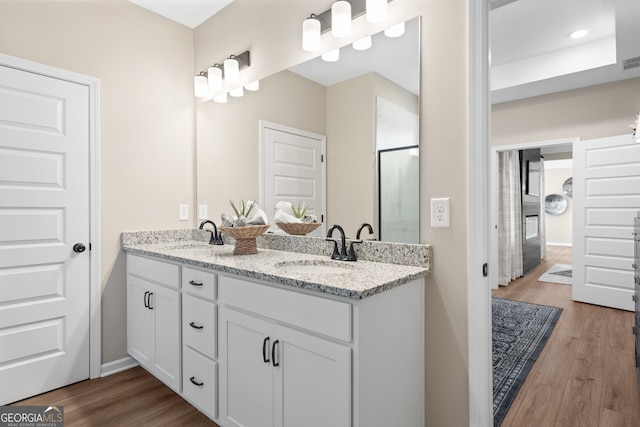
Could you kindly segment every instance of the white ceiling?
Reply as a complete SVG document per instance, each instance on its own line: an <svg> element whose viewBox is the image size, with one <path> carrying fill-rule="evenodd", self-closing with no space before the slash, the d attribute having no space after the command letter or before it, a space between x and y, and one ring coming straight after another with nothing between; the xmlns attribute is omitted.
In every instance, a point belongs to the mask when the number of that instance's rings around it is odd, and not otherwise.
<svg viewBox="0 0 640 427"><path fill-rule="evenodd" d="M195 28L232 2L234 0L128 0L131 2L151 11L191 28Z"/></svg>
<svg viewBox="0 0 640 427"><path fill-rule="evenodd" d="M623 59L640 58L640 0L489 0L493 8L490 15L490 30L492 73L492 99L494 103L530 97L640 76L640 66L624 70L622 65ZM324 84L331 84L342 78L355 77L354 65L360 68L374 57L394 57L393 61L382 61L388 65L404 59L401 51L382 41L374 44L375 48L363 52L347 47L342 49L340 62L334 63L317 62L317 69L309 64L296 67L297 71ZM193 29L234 0L128 0ZM580 28L590 28L590 33L583 39L576 41L567 37L570 32ZM413 91L408 83L402 83L387 70L380 73ZM380 52L385 45L392 49L389 53ZM395 67L396 70L410 68L411 64Z"/></svg>
<svg viewBox="0 0 640 427"><path fill-rule="evenodd" d="M492 101L496 103L595 85L629 78L640 77L640 67L623 70L623 60L640 56L640 1L634 0L492 0L492 4L504 3L490 12L490 27L492 74ZM574 40L568 37L569 33L582 28L591 29L584 39Z"/></svg>

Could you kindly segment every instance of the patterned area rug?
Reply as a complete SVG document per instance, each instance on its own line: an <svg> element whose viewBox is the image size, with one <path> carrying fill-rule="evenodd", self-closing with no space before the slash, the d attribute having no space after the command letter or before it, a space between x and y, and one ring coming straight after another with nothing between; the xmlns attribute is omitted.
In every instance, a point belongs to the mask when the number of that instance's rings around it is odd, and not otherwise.
<svg viewBox="0 0 640 427"><path fill-rule="evenodd" d="M547 282L563 284L572 285L572 265L566 264L554 264L551 268L544 273L537 281L543 282Z"/></svg>
<svg viewBox="0 0 640 427"><path fill-rule="evenodd" d="M530 370L552 332L562 311L560 308L509 300L493 297L492 302L492 328L493 404L494 426L500 426L512 402Z"/></svg>

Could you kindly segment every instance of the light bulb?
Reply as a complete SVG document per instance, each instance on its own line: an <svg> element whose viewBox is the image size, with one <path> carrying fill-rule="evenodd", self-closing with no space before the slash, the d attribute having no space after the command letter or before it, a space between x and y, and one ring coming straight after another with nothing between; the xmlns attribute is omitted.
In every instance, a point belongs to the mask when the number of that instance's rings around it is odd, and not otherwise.
<svg viewBox="0 0 640 427"><path fill-rule="evenodd" d="M245 85L244 88L247 90L251 91L255 91L259 90L259 80L255 80L257 81L254 81Z"/></svg>
<svg viewBox="0 0 640 427"><path fill-rule="evenodd" d="M366 0L366 18L368 22L373 23L378 23L382 22L387 19L387 0Z"/></svg>
<svg viewBox="0 0 640 427"><path fill-rule="evenodd" d="M405 23L403 22L398 24L397 24L388 28L384 30L384 34L388 37L392 38L399 37L403 35L405 31Z"/></svg>
<svg viewBox="0 0 640 427"><path fill-rule="evenodd" d="M213 97L214 102L219 103L226 103L228 98L227 95L227 93L224 93Z"/></svg>
<svg viewBox="0 0 640 427"><path fill-rule="evenodd" d="M207 78L204 72L201 72L200 74L194 77L194 93L196 97L204 98L208 97L209 93L208 88Z"/></svg>
<svg viewBox="0 0 640 427"><path fill-rule="evenodd" d="M332 24L332 33L334 37L340 38L344 38L349 36L351 32L351 5L348 1L340 0L333 3L331 10Z"/></svg>
<svg viewBox="0 0 640 427"><path fill-rule="evenodd" d="M222 89L222 69L217 66L213 66L208 68L208 85L209 89L214 90L218 90Z"/></svg>
<svg viewBox="0 0 640 427"><path fill-rule="evenodd" d="M321 24L319 20L315 18L315 14L303 21L302 34L302 46L303 50L307 51L312 52L316 51L320 49L321 31Z"/></svg>
<svg viewBox="0 0 640 427"><path fill-rule="evenodd" d="M229 84L234 84L239 82L239 61L233 58L229 58L224 61L224 71L225 81Z"/></svg>
<svg viewBox="0 0 640 427"><path fill-rule="evenodd" d="M340 49L334 49L325 53L321 56L324 61L329 62L334 62L339 60Z"/></svg>
<svg viewBox="0 0 640 427"><path fill-rule="evenodd" d="M238 87L233 89L228 93L233 97L242 97L244 93L243 88L244 87L240 86Z"/></svg>
<svg viewBox="0 0 640 427"><path fill-rule="evenodd" d="M352 45L355 50L365 50L370 48L372 44L371 36L368 35L354 42L353 43Z"/></svg>

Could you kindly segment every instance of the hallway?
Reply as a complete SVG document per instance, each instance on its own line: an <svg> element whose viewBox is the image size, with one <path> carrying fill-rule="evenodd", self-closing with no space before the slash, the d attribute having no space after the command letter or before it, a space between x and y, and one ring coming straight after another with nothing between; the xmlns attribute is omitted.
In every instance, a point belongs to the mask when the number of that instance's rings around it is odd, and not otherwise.
<svg viewBox="0 0 640 427"><path fill-rule="evenodd" d="M640 395L637 388L634 359L634 340L631 332L634 313L571 301L571 286L552 283L538 282L538 278L556 263L571 264L572 247L548 246L546 259L528 275L511 282L508 286L493 290L492 296L564 308L563 312L549 341L536 361L514 401L502 424L503 427L539 426L607 426L640 426Z"/></svg>

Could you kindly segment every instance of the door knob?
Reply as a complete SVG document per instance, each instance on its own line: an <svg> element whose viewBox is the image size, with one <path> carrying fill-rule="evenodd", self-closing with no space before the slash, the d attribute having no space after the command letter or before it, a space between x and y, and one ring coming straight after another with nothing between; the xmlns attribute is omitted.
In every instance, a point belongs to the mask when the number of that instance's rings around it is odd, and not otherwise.
<svg viewBox="0 0 640 427"><path fill-rule="evenodd" d="M86 249L85 245L81 243L76 243L73 247L73 251L77 253L81 253L85 251Z"/></svg>

